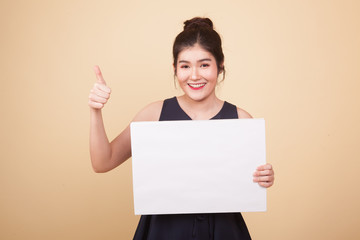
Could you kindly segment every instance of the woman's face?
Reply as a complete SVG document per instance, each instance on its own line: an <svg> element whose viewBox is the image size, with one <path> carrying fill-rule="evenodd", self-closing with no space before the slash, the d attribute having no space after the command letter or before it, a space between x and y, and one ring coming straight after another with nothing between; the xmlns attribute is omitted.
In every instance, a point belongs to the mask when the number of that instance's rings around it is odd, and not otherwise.
<svg viewBox="0 0 360 240"><path fill-rule="evenodd" d="M217 64L215 59L213 55L197 44L191 47L186 48L179 53L177 62L176 73L177 78L180 86L184 92L186 96L196 101L201 101L206 99L210 97L215 97L215 88L217 83L218 73Z"/></svg>

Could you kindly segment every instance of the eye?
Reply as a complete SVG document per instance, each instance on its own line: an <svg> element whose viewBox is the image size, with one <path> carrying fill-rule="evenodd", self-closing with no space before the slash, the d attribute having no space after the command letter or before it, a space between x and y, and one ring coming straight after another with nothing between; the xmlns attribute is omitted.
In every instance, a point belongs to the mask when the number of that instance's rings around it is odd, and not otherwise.
<svg viewBox="0 0 360 240"><path fill-rule="evenodd" d="M184 68L185 69L190 67L187 65L181 65L180 68Z"/></svg>
<svg viewBox="0 0 360 240"><path fill-rule="evenodd" d="M208 63L204 63L203 65L202 63L200 67L205 68L210 66Z"/></svg>

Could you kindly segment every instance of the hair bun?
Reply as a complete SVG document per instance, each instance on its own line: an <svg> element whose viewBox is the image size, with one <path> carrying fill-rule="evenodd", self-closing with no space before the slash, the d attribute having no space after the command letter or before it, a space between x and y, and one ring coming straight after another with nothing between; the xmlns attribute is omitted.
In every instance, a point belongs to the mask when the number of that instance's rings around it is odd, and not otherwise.
<svg viewBox="0 0 360 240"><path fill-rule="evenodd" d="M207 28L211 28L209 29L213 30L213 25L212 21L208 18L204 18L196 17L194 18L193 18L184 22L184 30L194 29Z"/></svg>

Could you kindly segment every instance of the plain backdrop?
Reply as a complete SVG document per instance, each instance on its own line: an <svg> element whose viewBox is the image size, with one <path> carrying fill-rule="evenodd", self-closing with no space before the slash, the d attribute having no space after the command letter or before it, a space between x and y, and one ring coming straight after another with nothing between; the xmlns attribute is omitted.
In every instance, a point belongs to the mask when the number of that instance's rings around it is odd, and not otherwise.
<svg viewBox="0 0 360 240"><path fill-rule="evenodd" d="M275 185L268 190L268 211L264 213L249 213L243 214L253 239L360 239L360 194L358 189L360 162L360 95L360 0L278 0L168 1L126 1L112 0L96 1L74 0L53 1L43 0L0 0L0 69L1 81L0 104L1 113L0 122L0 239L9 240L32 239L70 239L131 239L140 217L134 215L132 190L131 159L109 173L95 174L91 167L88 148L89 124L88 93L96 79L92 69L95 64L100 65L105 79L112 90L112 97L103 112L108 135L111 140L127 125L138 111L150 102L182 94L174 85L171 50L174 38L182 29L184 21L195 16L210 17L222 37L225 56L226 80L216 89L219 97L245 109L255 117L266 119L267 161L272 163L276 172Z"/></svg>

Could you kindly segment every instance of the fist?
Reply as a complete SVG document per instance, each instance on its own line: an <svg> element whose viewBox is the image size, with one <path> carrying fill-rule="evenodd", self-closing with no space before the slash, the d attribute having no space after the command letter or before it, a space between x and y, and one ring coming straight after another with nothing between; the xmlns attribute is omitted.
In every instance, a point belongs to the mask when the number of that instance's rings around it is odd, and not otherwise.
<svg viewBox="0 0 360 240"><path fill-rule="evenodd" d="M258 183L261 186L266 188L271 187L274 183L274 171L272 165L268 163L269 164L262 165L258 167L257 168L253 175L253 181Z"/></svg>
<svg viewBox="0 0 360 240"><path fill-rule="evenodd" d="M110 97L111 90L110 88L106 86L106 82L104 80L100 69L99 66L95 66L94 69L97 80L92 89L90 90L88 106L89 104L90 108L97 109L102 109L107 102Z"/></svg>

